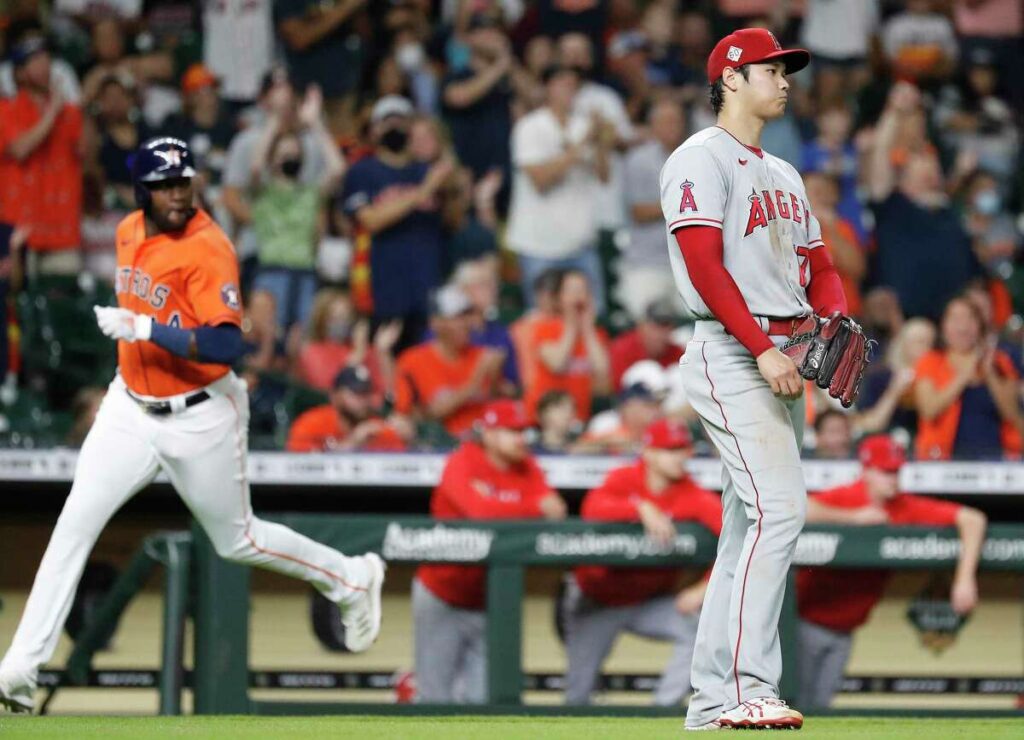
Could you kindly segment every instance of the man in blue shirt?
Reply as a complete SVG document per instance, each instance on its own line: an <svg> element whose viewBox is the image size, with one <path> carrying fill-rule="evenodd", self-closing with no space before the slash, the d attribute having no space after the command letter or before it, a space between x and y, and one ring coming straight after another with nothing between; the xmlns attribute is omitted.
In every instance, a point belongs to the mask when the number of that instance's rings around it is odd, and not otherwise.
<svg viewBox="0 0 1024 740"><path fill-rule="evenodd" d="M980 273L980 266L973 252L971 242L949 202L938 160L933 150L927 147L900 153L896 151L898 131L903 121L911 116L920 115L920 91L908 83L899 83L893 87L889 100L875 131L875 140L870 154L868 183L874 216L877 248L873 258L873 284L891 286L898 295L904 314L936 319L946 303ZM905 161L898 169L893 162L895 153L901 154Z"/></svg>
<svg viewBox="0 0 1024 740"><path fill-rule="evenodd" d="M409 130L413 108L409 101L398 96L385 96L376 103L371 114L371 136L376 146L375 154L355 162L346 177L341 200L343 209L370 237L370 280L373 299L373 319L376 324L396 319L404 321L403 334L396 347L397 352L420 341L426 325L429 293L442 283L443 247L441 189L454 170L454 163L446 157L432 165L414 161L409 151Z"/></svg>

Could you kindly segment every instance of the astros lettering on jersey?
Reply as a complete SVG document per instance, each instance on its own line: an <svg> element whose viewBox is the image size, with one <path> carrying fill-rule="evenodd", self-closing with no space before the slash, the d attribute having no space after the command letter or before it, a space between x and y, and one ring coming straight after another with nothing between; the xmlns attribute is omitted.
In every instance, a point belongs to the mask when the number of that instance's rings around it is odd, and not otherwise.
<svg viewBox="0 0 1024 740"><path fill-rule="evenodd" d="M823 246L819 223L808 208L806 192L799 174L789 163L761 150L747 147L722 128L714 125L693 135L670 155L660 174L662 208L667 226L670 265L687 309L698 319L715 319L710 310L696 291L672 232L687 225L708 226L723 229L723 264L736 282L752 315L785 317L812 313L805 294L809 281L809 251Z"/></svg>
<svg viewBox="0 0 1024 740"><path fill-rule="evenodd" d="M161 233L146 239L143 211L136 211L122 220L117 229L117 268L115 288L119 306L138 313L152 316L157 322L186 329L223 324L241 325L241 306L237 260L231 241L204 211L198 211L181 234ZM119 341L118 348L120 373L129 389L139 395L165 397L188 392L206 386L225 375L231 369L226 365L196 362L176 356L153 343Z"/></svg>

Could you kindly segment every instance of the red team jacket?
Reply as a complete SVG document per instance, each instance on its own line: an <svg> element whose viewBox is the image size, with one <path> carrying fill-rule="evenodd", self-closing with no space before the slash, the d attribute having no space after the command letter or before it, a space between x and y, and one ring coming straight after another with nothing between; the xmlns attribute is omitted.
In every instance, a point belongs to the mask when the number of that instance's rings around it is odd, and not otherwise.
<svg viewBox="0 0 1024 740"><path fill-rule="evenodd" d="M798 610L802 619L835 631L850 632L866 622L873 608L881 598L891 573L885 570L857 570L818 568L807 568L799 571L796 578ZM927 497L900 493L883 505L892 526L909 525L943 527L954 526L961 505ZM851 484L814 494L813 499L830 506L852 509L864 508L871 503L863 479Z"/></svg>
<svg viewBox="0 0 1024 740"><path fill-rule="evenodd" d="M644 464L639 461L632 465L612 470L601 485L587 493L582 502L581 517L586 520L606 521L639 522L636 504L639 500L649 500L676 521L700 522L718 537L721 531L722 507L718 496L702 488L689 478L685 478L658 494L651 493L646 487ZM637 604L657 596L670 593L676 588L680 571L675 568L627 568L604 566L580 566L573 571L581 590L591 599L607 606L621 606Z"/></svg>
<svg viewBox="0 0 1024 740"><path fill-rule="evenodd" d="M465 442L449 457L440 482L432 494L431 513L437 519L524 519L541 517L540 501L552 492L541 469L532 457L510 470L500 470L488 459L482 447L477 442ZM479 610L485 606L485 568L476 566L446 565L422 565L417 570L417 579L436 596L454 607Z"/></svg>

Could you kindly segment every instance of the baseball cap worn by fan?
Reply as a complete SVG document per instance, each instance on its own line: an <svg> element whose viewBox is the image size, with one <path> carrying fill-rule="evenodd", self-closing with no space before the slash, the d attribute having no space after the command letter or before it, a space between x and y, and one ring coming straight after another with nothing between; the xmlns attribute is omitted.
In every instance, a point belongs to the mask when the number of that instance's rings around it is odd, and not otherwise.
<svg viewBox="0 0 1024 740"><path fill-rule="evenodd" d="M379 99L374 105L371 112L371 123L377 123L389 117L395 116L400 117L408 117L413 115L415 110L411 102L407 99L398 95L388 95Z"/></svg>
<svg viewBox="0 0 1024 740"><path fill-rule="evenodd" d="M721 39L716 45L709 56L707 64L708 83L714 83L719 79L726 67L736 68L745 64L765 63L772 61L783 61L787 75L805 68L810 61L810 53L803 49L783 49L774 35L769 30L758 28L738 30Z"/></svg>
<svg viewBox="0 0 1024 740"><path fill-rule="evenodd" d="M874 468L893 473L897 473L906 461L905 449L888 435L874 435L864 440L860 445L858 451L858 457L862 465L866 468Z"/></svg>
<svg viewBox="0 0 1024 740"><path fill-rule="evenodd" d="M530 427L529 421L522 403L508 399L502 399L490 403L486 408L481 418L481 425L488 429L502 428L520 431Z"/></svg>
<svg viewBox="0 0 1024 740"><path fill-rule="evenodd" d="M35 54L49 51L47 40L41 34L35 33L29 33L22 38L11 47L9 54L10 61L15 68L20 67L26 63Z"/></svg>
<svg viewBox="0 0 1024 740"><path fill-rule="evenodd" d="M688 449L692 446L692 438L689 431L685 425L669 419L660 419L649 426L645 431L643 439L643 445L648 448L669 450Z"/></svg>
<svg viewBox="0 0 1024 740"><path fill-rule="evenodd" d="M636 382L623 388L620 392L618 398L619 405L631 400L640 400L652 402L656 402L658 399L654 391L646 383L640 382Z"/></svg>
<svg viewBox="0 0 1024 740"><path fill-rule="evenodd" d="M188 94L209 86L215 86L219 83L217 78L203 63L195 63L188 67L182 77L181 86L183 94Z"/></svg>
<svg viewBox="0 0 1024 740"><path fill-rule="evenodd" d="M672 301L666 298L660 298L653 301L646 307L645 314L645 319L650 322L658 325L675 327L682 322L678 314Z"/></svg>
<svg viewBox="0 0 1024 740"><path fill-rule="evenodd" d="M342 369L335 377L333 384L335 390L344 388L358 394L364 394L369 393L372 389L371 375L366 367L362 365L349 365Z"/></svg>

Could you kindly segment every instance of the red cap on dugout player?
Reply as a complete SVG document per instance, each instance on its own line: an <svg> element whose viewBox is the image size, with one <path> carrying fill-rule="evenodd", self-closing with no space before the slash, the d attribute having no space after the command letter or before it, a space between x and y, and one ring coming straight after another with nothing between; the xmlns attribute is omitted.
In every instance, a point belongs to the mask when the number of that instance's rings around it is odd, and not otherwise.
<svg viewBox="0 0 1024 740"><path fill-rule="evenodd" d="M762 63L778 60L784 62L786 74L790 74L805 68L810 63L810 53L803 49L783 49L773 33L765 29L757 28L737 30L720 40L709 55L707 66L708 82L713 83L719 79L726 67L736 68L745 64Z"/></svg>
<svg viewBox="0 0 1024 740"><path fill-rule="evenodd" d="M502 428L516 430L523 430L530 426L528 418L522 403L511 400L499 400L491 403L487 406L481 418L482 425L486 428Z"/></svg>
<svg viewBox="0 0 1024 740"><path fill-rule="evenodd" d="M905 449L888 435L876 435L867 438L860 445L858 451L859 460L864 467L876 468L888 472L898 472L906 460Z"/></svg>
<svg viewBox="0 0 1024 740"><path fill-rule="evenodd" d="M644 446L649 448L673 450L680 449L689 449L692 445L692 438L686 426L677 422L667 419L661 419L650 425L644 433L643 442Z"/></svg>

